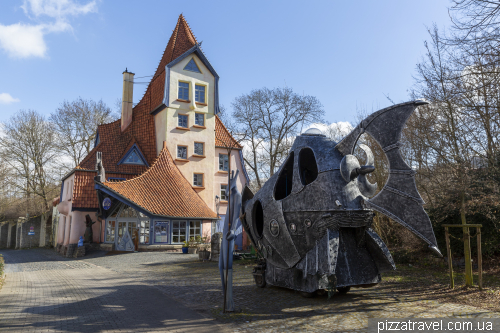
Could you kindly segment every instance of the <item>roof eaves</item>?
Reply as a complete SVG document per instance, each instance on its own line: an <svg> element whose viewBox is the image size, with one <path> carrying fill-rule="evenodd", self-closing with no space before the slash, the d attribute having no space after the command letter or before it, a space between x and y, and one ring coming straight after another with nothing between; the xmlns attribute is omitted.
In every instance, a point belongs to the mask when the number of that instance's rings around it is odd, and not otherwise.
<svg viewBox="0 0 500 333"><path fill-rule="evenodd" d="M74 168L70 171L64 176L63 177L61 181L63 182L68 178L74 173L77 171L90 172L95 172L98 170L93 170L77 168Z"/></svg>
<svg viewBox="0 0 500 333"><path fill-rule="evenodd" d="M153 116L165 109L167 107L165 103L163 102L161 103L155 108L150 112L150 115L154 115Z"/></svg>
<svg viewBox="0 0 500 333"><path fill-rule="evenodd" d="M171 68L189 55L195 52L205 65L215 77L219 78L219 76L213 67L208 60L199 46L199 43L194 46L178 57L166 65L166 67Z"/></svg>
<svg viewBox="0 0 500 333"><path fill-rule="evenodd" d="M140 205L132 201L128 198L112 189L102 183L95 181L96 185L96 189L103 190L104 187L105 192L112 192L112 194L122 199L121 201L126 204L138 207L138 208L148 215L150 215L156 217L166 218L185 219L197 219L214 220L218 220L218 218L208 217L196 217L180 216L176 216L160 215L152 212Z"/></svg>

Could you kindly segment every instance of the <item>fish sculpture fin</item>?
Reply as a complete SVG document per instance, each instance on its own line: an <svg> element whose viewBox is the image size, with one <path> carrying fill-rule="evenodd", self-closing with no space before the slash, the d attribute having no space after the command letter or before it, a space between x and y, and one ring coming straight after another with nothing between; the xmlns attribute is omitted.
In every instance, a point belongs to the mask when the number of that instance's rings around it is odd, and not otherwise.
<svg viewBox="0 0 500 333"><path fill-rule="evenodd" d="M382 148L389 162L389 177L382 190L374 197L364 202L366 206L385 215L404 226L426 242L435 253L442 256L438 248L431 222L423 207L424 202L418 192L414 177L416 173L403 159L399 149L401 145L400 140L402 131L408 119L417 107L429 103L421 100L399 104L377 111L365 119L349 134L337 144L336 148L344 155L352 154L359 137L364 133L369 134Z"/></svg>
<svg viewBox="0 0 500 333"><path fill-rule="evenodd" d="M254 194L246 184L242 194L242 209L243 213L245 211L246 203L254 197Z"/></svg>

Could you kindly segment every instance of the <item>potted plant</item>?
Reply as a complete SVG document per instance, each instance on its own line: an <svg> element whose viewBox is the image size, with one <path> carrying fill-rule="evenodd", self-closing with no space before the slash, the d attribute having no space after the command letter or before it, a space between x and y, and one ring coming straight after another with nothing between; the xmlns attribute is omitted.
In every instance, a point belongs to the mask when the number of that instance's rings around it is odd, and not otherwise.
<svg viewBox="0 0 500 333"><path fill-rule="evenodd" d="M198 244L195 239L194 237L191 237L188 243L188 252L189 254L193 254L197 253L198 248Z"/></svg>
<svg viewBox="0 0 500 333"><path fill-rule="evenodd" d="M207 244L208 238L208 236L202 237L197 235L199 260L209 260L210 258L210 251L206 250L208 249L206 248L210 246L210 244Z"/></svg>
<svg viewBox="0 0 500 333"><path fill-rule="evenodd" d="M187 254L189 249L189 245L190 245L188 240L187 240L183 242L182 251L183 254Z"/></svg>

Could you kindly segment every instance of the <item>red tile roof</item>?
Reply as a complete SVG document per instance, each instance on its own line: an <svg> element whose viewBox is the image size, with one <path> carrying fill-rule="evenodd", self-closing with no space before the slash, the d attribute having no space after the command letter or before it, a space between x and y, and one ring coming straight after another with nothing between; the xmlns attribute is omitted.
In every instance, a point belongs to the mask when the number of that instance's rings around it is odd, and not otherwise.
<svg viewBox="0 0 500 333"><path fill-rule="evenodd" d="M132 122L123 133L120 127L121 121L118 120L112 123L99 126L98 130L100 142L79 165L80 169L95 170L95 156L97 151L102 152L103 161L106 172L115 172L140 173L145 171L146 167L133 165L117 165L121 157L127 152L127 148L135 142L139 146L147 161L150 166L156 157L156 147L154 117L149 113L162 103L163 99L165 83L165 66L172 61L187 51L196 44L196 39L185 19L181 13L161 59L155 74L141 100L133 109Z"/></svg>
<svg viewBox="0 0 500 333"><path fill-rule="evenodd" d="M206 204L203 200L193 188L191 184L182 174L175 164L165 144L155 163L144 173L137 177L127 181L115 182L105 182L103 185L117 193L123 197L150 212L156 215L172 217L191 218L204 218L215 219L217 216Z"/></svg>
<svg viewBox="0 0 500 333"><path fill-rule="evenodd" d="M165 66L187 51L192 47L196 45L197 41L188 24L182 14L181 14L178 19L176 26L173 32L165 49L164 53L156 71L155 76L159 75L163 71L165 70Z"/></svg>
<svg viewBox="0 0 500 333"><path fill-rule="evenodd" d="M215 143L216 147L231 147L237 149L242 149L242 147L234 138L229 132L222 122L218 116L216 116L215 129L216 135L215 139Z"/></svg>
<svg viewBox="0 0 500 333"><path fill-rule="evenodd" d="M167 45L154 76L150 82L140 102L133 109L132 122L122 133L120 120L108 124L100 125L98 129L100 143L93 149L75 169L95 170L96 152L102 152L103 163L106 173L129 173L137 175L145 171L148 167L135 165L117 164L135 142L140 149L150 166L157 157L154 117L149 113L162 103L163 99L165 83L165 66L172 61L187 51L196 44L196 39L190 29L184 17L180 15L177 24ZM94 175L80 173L79 180L75 179L74 188L77 198L72 207L97 208L97 198L95 194L93 179Z"/></svg>
<svg viewBox="0 0 500 333"><path fill-rule="evenodd" d="M98 209L98 200L96 191L94 188L94 177L98 174L94 171L76 170L74 180L74 186L72 198L72 209L87 208ZM106 172L106 177L120 178L131 179L137 175L129 174L110 173Z"/></svg>

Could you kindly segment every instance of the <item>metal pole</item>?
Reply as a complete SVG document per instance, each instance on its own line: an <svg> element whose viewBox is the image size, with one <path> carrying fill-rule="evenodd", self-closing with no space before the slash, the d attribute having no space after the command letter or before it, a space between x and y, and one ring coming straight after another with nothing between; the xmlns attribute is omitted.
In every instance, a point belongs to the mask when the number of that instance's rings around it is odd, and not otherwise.
<svg viewBox="0 0 500 333"><path fill-rule="evenodd" d="M477 240L478 260L478 265L479 285L479 290L481 290L483 289L482 282L482 258L481 239L481 229L480 227L476 227L477 233Z"/></svg>
<svg viewBox="0 0 500 333"><path fill-rule="evenodd" d="M228 216L228 233L231 227L231 187L230 189L231 183L231 149L228 149L228 183L227 187L226 195L228 196L228 207L226 212L226 216ZM227 288L228 272L229 252L231 251L231 256L232 254L232 250L229 249L229 244L228 242L227 250L227 254L225 266L226 270L225 280L224 287L225 287L224 294L224 298L223 313L227 312L226 311ZM222 237L223 237L227 236L223 234ZM227 194L229 191L229 195L227 195Z"/></svg>
<svg viewBox="0 0 500 333"><path fill-rule="evenodd" d="M450 276L450 281L451 287L453 290L454 286L453 270L452 263L451 250L449 238L449 234L448 227L445 227L445 236L446 244L448 259L449 270Z"/></svg>

